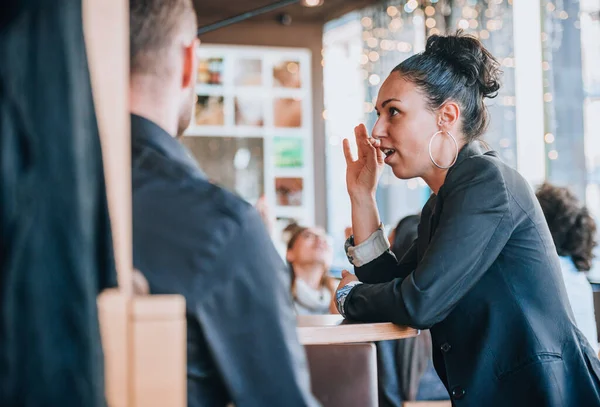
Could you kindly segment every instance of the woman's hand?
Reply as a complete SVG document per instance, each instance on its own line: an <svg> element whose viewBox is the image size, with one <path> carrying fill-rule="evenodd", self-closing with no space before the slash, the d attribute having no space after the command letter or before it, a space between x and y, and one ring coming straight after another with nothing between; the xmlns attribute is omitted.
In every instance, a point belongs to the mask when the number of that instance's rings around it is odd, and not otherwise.
<svg viewBox="0 0 600 407"><path fill-rule="evenodd" d="M346 270L342 270L342 279L339 284L337 288L336 292L348 284L353 281L359 281L356 275L353 274Z"/></svg>
<svg viewBox="0 0 600 407"><path fill-rule="evenodd" d="M343 145L344 153L347 165L346 177L347 187L351 200L365 198L374 198L378 180L382 172L384 164L384 157L383 153L379 148L379 140L369 139L366 127L362 123L354 129L356 141L358 149L358 156L357 161L353 159L348 139L343 139Z"/></svg>

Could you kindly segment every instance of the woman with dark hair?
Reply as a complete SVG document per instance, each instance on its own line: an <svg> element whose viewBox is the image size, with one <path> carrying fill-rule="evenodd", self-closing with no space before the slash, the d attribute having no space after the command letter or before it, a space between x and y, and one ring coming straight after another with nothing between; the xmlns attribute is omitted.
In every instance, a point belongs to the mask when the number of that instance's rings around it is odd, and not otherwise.
<svg viewBox="0 0 600 407"><path fill-rule="evenodd" d="M585 338L573 323L557 256L550 232L536 198L525 180L513 169L503 163L495 152L485 151L478 141L485 132L489 120L484 99L496 96L499 89L499 64L477 39L460 33L449 36L430 36L424 51L409 58L395 68L381 86L376 105L378 117L370 139L363 124L355 129L359 158L353 159L348 140L343 141L347 165L347 186L351 201L353 236L346 243L349 258L355 267L356 277L346 271L336 293L338 311L349 319L372 322L385 321L431 330L435 368L456 406L537 406L600 406L600 362ZM433 192L422 211L417 240L399 262L391 252L377 210L374 193L384 164L389 165L396 177L403 179L421 177Z"/></svg>
<svg viewBox="0 0 600 407"><path fill-rule="evenodd" d="M558 187L545 183L538 190L536 195L540 203L550 230L557 252L560 257L561 271L577 326L584 334L597 353L598 349L598 338L593 299L593 291L585 273L592 268L593 251L597 244L596 239L596 224L585 206L581 205L577 197L566 188Z"/></svg>
<svg viewBox="0 0 600 407"><path fill-rule="evenodd" d="M338 313L333 299L337 282L328 274L333 255L331 246L324 231L320 229L301 226L294 223L285 228L284 233L287 237L287 247L286 258L290 267L291 275L291 289L297 314L301 315Z"/></svg>

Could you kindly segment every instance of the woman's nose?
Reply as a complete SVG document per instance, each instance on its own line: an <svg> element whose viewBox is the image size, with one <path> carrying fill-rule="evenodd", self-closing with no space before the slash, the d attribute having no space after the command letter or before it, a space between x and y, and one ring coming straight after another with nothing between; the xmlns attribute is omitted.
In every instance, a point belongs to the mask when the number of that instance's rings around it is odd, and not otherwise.
<svg viewBox="0 0 600 407"><path fill-rule="evenodd" d="M378 118L372 131L372 137L376 139L380 139L381 138L386 137L385 126L384 121L380 118Z"/></svg>

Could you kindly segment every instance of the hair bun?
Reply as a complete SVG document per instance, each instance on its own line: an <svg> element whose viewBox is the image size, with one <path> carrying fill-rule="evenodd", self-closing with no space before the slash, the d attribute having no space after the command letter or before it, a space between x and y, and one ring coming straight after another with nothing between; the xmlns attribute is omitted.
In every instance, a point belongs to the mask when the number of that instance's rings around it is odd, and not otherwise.
<svg viewBox="0 0 600 407"><path fill-rule="evenodd" d="M461 75L465 78L465 86L472 86L477 85L483 97L492 98L497 96L500 85L500 77L502 73L499 67L498 61L487 51L479 40L472 36L463 34L461 29L455 35L441 36L437 35L433 35L428 38L424 53L434 55L442 59L454 68L455 72Z"/></svg>

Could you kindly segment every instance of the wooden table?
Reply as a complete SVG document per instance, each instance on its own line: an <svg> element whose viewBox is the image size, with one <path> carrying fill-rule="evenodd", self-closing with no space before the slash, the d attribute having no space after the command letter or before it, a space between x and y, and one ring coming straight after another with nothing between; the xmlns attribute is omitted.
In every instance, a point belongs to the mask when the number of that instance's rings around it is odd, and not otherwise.
<svg viewBox="0 0 600 407"><path fill-rule="evenodd" d="M329 344L368 342L397 339L401 339L418 336L419 330L410 327L400 326L390 323L366 323L352 322L345 320L339 315L309 315L309 316L297 316L297 330L300 343L304 345Z"/></svg>

